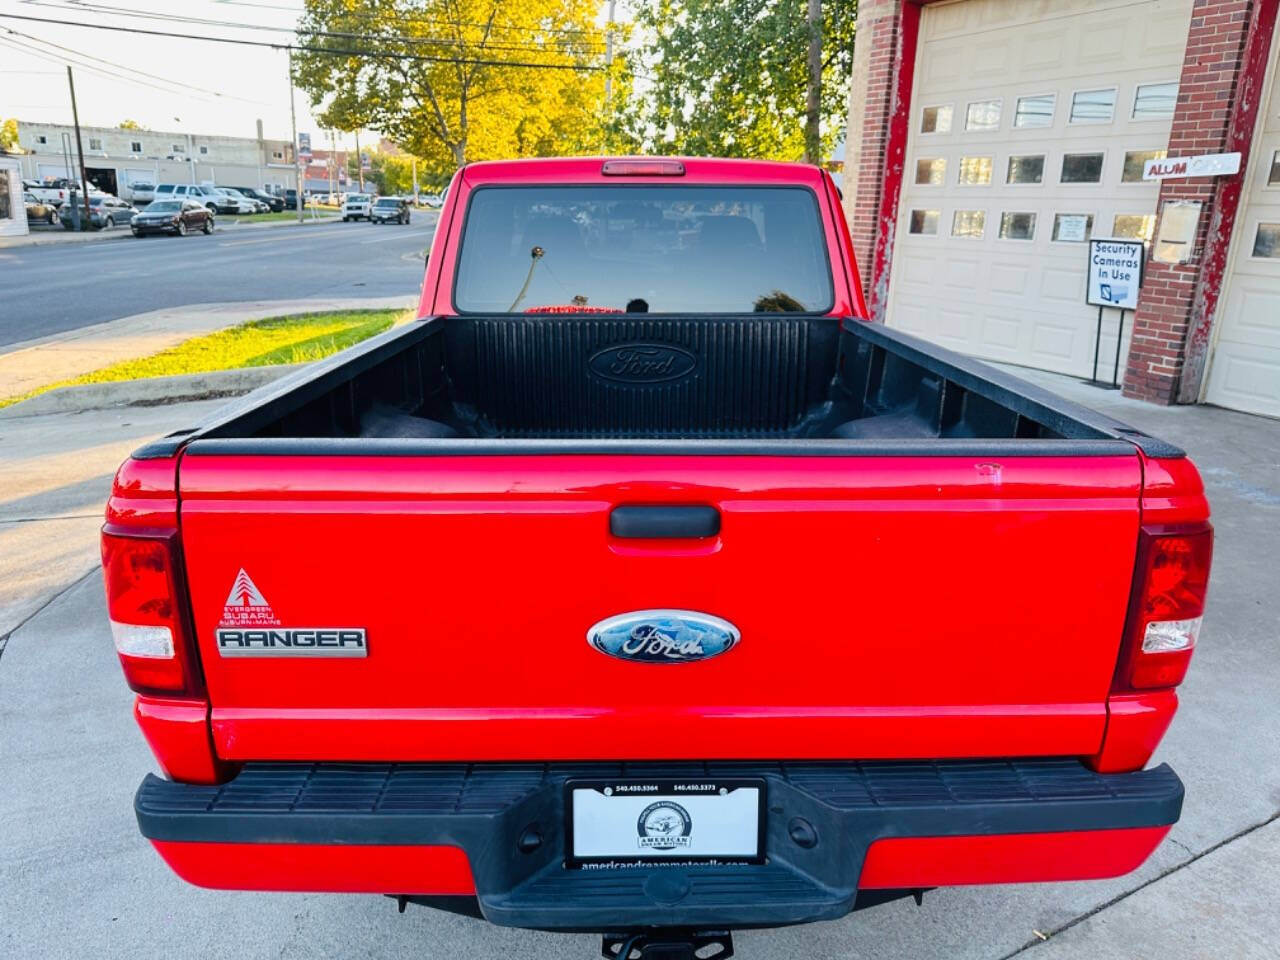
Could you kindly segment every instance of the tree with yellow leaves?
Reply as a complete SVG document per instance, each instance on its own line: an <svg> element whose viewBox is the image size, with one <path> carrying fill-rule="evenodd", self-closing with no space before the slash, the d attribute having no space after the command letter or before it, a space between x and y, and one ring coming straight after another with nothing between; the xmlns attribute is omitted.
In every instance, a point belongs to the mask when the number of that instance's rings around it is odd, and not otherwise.
<svg viewBox="0 0 1280 960"><path fill-rule="evenodd" d="M300 48L294 58L296 81L309 95L322 124L342 130L375 129L423 160L429 171L448 172L467 162L486 159L602 151L606 126L604 30L595 23L598 5L594 0L307 0L297 30Z"/></svg>

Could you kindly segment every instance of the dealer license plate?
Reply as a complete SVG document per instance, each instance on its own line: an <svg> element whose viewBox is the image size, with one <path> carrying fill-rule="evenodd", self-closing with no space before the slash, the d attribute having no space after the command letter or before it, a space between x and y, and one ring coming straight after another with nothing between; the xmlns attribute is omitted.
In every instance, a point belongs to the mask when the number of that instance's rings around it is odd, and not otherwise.
<svg viewBox="0 0 1280 960"><path fill-rule="evenodd" d="M570 866L623 867L663 861L733 864L763 862L765 781L758 778L710 778L702 779L570 779L566 784L566 861Z"/></svg>

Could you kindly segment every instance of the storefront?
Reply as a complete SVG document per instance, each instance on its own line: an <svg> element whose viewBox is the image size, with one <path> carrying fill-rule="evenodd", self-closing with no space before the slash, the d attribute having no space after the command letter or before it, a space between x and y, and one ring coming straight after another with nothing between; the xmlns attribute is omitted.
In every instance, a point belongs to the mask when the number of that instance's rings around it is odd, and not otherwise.
<svg viewBox="0 0 1280 960"><path fill-rule="evenodd" d="M1256 91L1275 87L1275 0L1065 0L1052 4L1002 0L864 0L860 5L845 173L846 208L874 318L974 356L1084 377L1091 375L1096 354L1107 377L1116 369L1128 394L1159 402L1211 402L1280 416L1280 363L1280 294L1280 251L1268 225L1280 221L1280 142L1280 95L1272 93L1258 120ZM1085 301L1089 238L1145 240L1148 258L1136 311L1102 310ZM1180 158L1215 158L1205 176L1178 175Z"/></svg>
<svg viewBox="0 0 1280 960"><path fill-rule="evenodd" d="M0 156L0 237L21 236L29 232L23 198L21 168L16 157Z"/></svg>

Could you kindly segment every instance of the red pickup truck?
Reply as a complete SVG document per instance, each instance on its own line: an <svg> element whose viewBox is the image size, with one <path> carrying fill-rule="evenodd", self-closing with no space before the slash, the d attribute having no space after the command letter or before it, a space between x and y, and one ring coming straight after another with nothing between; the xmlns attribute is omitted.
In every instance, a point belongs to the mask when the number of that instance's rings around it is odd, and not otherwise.
<svg viewBox="0 0 1280 960"><path fill-rule="evenodd" d="M1103 878L1137 868L1179 817L1184 788L1169 766L1145 766L1171 720L1201 621L1213 539L1200 476L1180 449L981 364L866 319L849 237L832 178L814 167L723 159L524 160L467 166L454 177L427 266L418 319L296 373L138 451L120 468L107 509L103 555L111 627L142 730L167 777L146 776L135 798L139 828L178 875L207 888L382 893L519 927L602 932L609 955L689 956L726 948L730 930L837 918L856 908L941 885Z"/></svg>

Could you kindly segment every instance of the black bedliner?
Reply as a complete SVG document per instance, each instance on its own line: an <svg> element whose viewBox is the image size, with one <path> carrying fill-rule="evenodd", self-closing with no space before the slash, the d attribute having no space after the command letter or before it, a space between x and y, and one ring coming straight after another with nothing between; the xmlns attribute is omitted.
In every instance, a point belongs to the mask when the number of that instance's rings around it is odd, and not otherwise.
<svg viewBox="0 0 1280 960"><path fill-rule="evenodd" d="M192 440L191 453L313 454L718 453L859 455L884 453L1040 455L1126 454L1136 445L1152 456L1181 456L1180 450L978 362L880 325L811 315L671 316L618 314L437 317L416 321L282 379L223 408L194 429L178 432L141 450L136 456L168 456Z"/></svg>

